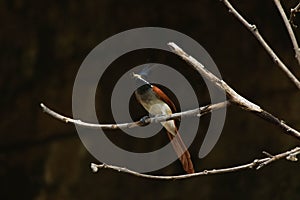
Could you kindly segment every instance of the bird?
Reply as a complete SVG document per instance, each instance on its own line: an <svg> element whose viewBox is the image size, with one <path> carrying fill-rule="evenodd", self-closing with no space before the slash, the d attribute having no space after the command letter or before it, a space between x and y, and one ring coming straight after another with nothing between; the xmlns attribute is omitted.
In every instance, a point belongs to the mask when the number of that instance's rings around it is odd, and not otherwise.
<svg viewBox="0 0 300 200"><path fill-rule="evenodd" d="M143 73L138 74L134 73L132 75L135 80L140 87L137 88L134 93L137 100L148 113L155 116L162 115L170 115L174 112L176 112L176 108L175 105L167 95L157 86L150 83L143 78ZM182 166L186 173L190 174L195 172L194 169L190 154L179 133L176 125L174 120L170 120L161 122L162 126L166 129L167 135L171 142L172 146L178 157L182 165Z"/></svg>

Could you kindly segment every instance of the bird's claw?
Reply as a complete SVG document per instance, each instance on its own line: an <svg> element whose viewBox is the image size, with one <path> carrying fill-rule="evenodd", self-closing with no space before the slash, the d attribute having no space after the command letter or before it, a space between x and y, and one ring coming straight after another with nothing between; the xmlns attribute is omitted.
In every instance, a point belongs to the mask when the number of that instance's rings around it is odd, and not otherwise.
<svg viewBox="0 0 300 200"><path fill-rule="evenodd" d="M149 116L145 116L143 117L139 120L140 124L140 126L145 126L149 124L151 122L147 122L147 119L151 118Z"/></svg>

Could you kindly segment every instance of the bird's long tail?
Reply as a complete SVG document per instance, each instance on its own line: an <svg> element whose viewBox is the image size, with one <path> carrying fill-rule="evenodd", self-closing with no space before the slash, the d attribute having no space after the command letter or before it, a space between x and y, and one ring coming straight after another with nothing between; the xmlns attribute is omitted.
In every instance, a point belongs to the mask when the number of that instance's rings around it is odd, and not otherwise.
<svg viewBox="0 0 300 200"><path fill-rule="evenodd" d="M176 137L171 134L172 133L167 132L168 136L171 141L173 147L183 167L183 168L188 174L196 172L194 170L193 164L191 160L190 154L183 141L182 140L182 139L178 132L177 131Z"/></svg>

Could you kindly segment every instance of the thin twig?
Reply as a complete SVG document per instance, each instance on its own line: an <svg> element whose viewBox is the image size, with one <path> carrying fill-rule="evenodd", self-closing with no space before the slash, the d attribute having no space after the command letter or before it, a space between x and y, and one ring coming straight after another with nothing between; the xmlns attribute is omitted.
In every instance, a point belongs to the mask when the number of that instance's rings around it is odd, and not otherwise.
<svg viewBox="0 0 300 200"><path fill-rule="evenodd" d="M287 125L284 121L280 120L276 117L262 109L257 105L251 102L245 98L240 95L230 87L227 83L222 80L221 80L209 71L200 63L194 58L185 52L173 42L168 43L168 44L173 52L179 56L188 63L192 66L205 78L209 80L219 88L225 91L230 102L239 106L240 107L257 115L271 123L272 123L278 126L287 134L293 136L299 140L300 140L300 132L294 129Z"/></svg>
<svg viewBox="0 0 300 200"><path fill-rule="evenodd" d="M271 158L274 156L269 153L265 151L262 152L262 153Z"/></svg>
<svg viewBox="0 0 300 200"><path fill-rule="evenodd" d="M295 58L297 59L299 66L300 64L300 51L299 46L291 25L286 15L280 2L280 0L274 0L274 2L278 9L284 22L287 29L292 42L295 53Z"/></svg>
<svg viewBox="0 0 300 200"><path fill-rule="evenodd" d="M199 117L215 110L218 110L224 108L229 105L229 101L227 101L219 103L205 106L191 110L185 111L179 113L175 113L171 115L164 115L153 117L144 117L139 121L127 123L113 124L97 124L85 122L67 117L64 116L52 110L46 106L42 103L40 105L43 111L44 112L57 119L66 123L70 123L84 127L90 128L103 129L116 129L131 128L139 126L143 126L147 125L151 123L157 123L170 120L173 119L187 117L195 116Z"/></svg>
<svg viewBox="0 0 300 200"><path fill-rule="evenodd" d="M298 160L296 159L291 159L291 157L294 157L300 153L300 147L297 147L292 150L276 155L273 156L272 154L269 158L269 159L264 162L262 162L255 168L258 170L267 165L270 164L270 163L280 159L284 157L287 159L287 160L296 162Z"/></svg>
<svg viewBox="0 0 300 200"><path fill-rule="evenodd" d="M221 0L228 8L230 13L232 13L247 29L251 31L251 32L261 44L272 58L273 60L279 67L290 79L296 86L299 90L300 88L300 83L299 81L293 74L285 65L274 52L269 45L268 45L259 32L256 26L249 23L241 16L229 2L228 0Z"/></svg>
<svg viewBox="0 0 300 200"><path fill-rule="evenodd" d="M291 9L290 15L290 19L289 20L293 27L294 26L296 29L297 27L298 26L294 24L294 18L296 17L296 13L300 12L300 2L299 2L296 7Z"/></svg>
<svg viewBox="0 0 300 200"><path fill-rule="evenodd" d="M295 160L291 160L287 158L292 155L296 155L300 153L300 147L297 147L293 149L292 150L281 153L274 156L272 158L268 157L260 159L256 159L252 162L250 163L228 168L220 169L203 170L203 171L191 174L180 175L172 176L168 176L150 175L141 173L122 167L115 166L106 164L97 164L91 163L91 168L95 173L100 169L110 169L114 170L118 172L126 173L132 175L143 178L161 180L171 180L186 179L188 178L200 176L214 174L220 174L234 172L249 169L260 169L270 163L284 158L291 161L297 161Z"/></svg>

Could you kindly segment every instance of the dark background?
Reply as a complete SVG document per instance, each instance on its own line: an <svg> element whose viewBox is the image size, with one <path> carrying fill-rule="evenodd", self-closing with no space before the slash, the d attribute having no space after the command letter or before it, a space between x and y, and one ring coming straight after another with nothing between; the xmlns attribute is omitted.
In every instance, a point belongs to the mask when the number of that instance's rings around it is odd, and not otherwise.
<svg viewBox="0 0 300 200"><path fill-rule="evenodd" d="M65 124L42 113L38 103L43 102L58 111L68 116L72 116L72 89L76 74L83 60L94 47L107 38L122 31L138 27L151 26L170 28L181 32L193 38L207 50L216 63L225 81L243 95L296 128L300 130L299 105L300 96L299 92L289 79L272 61L269 56L245 27L232 16L219 0L161 1L116 0L88 1L45 1L1 0L0 5L0 75L1 106L0 137L0 168L1 186L0 199L124 199L271 199L300 199L300 181L299 164L282 160L258 171L250 170L227 174L205 176L179 181L162 181L148 180L109 170L102 170L94 175L89 168L90 162L98 162L87 151L81 142L73 125ZM264 150L275 154L292 148L299 144L297 140L284 134L278 128L247 112L235 107L229 107L224 130L216 146L206 158L199 160L197 154L204 135L200 133L190 149L197 171L238 165L263 156L261 152ZM300 69L294 58L294 51L281 18L272 1L243 1L231 1L235 7L251 22L255 23L268 43L297 76L300 77ZM147 51L137 58L144 63L160 58L162 63L167 60L162 52L151 52L147 58ZM183 174L179 161L153 174ZM286 12L299 2L294 0L282 2ZM127 66L134 62L130 56L122 62ZM107 102L98 105L98 111L105 110ZM205 116L201 126L203 130L210 116ZM299 28L294 31L300 40ZM130 146L129 142L123 141L125 145ZM295 22L300 24L299 16Z"/></svg>

